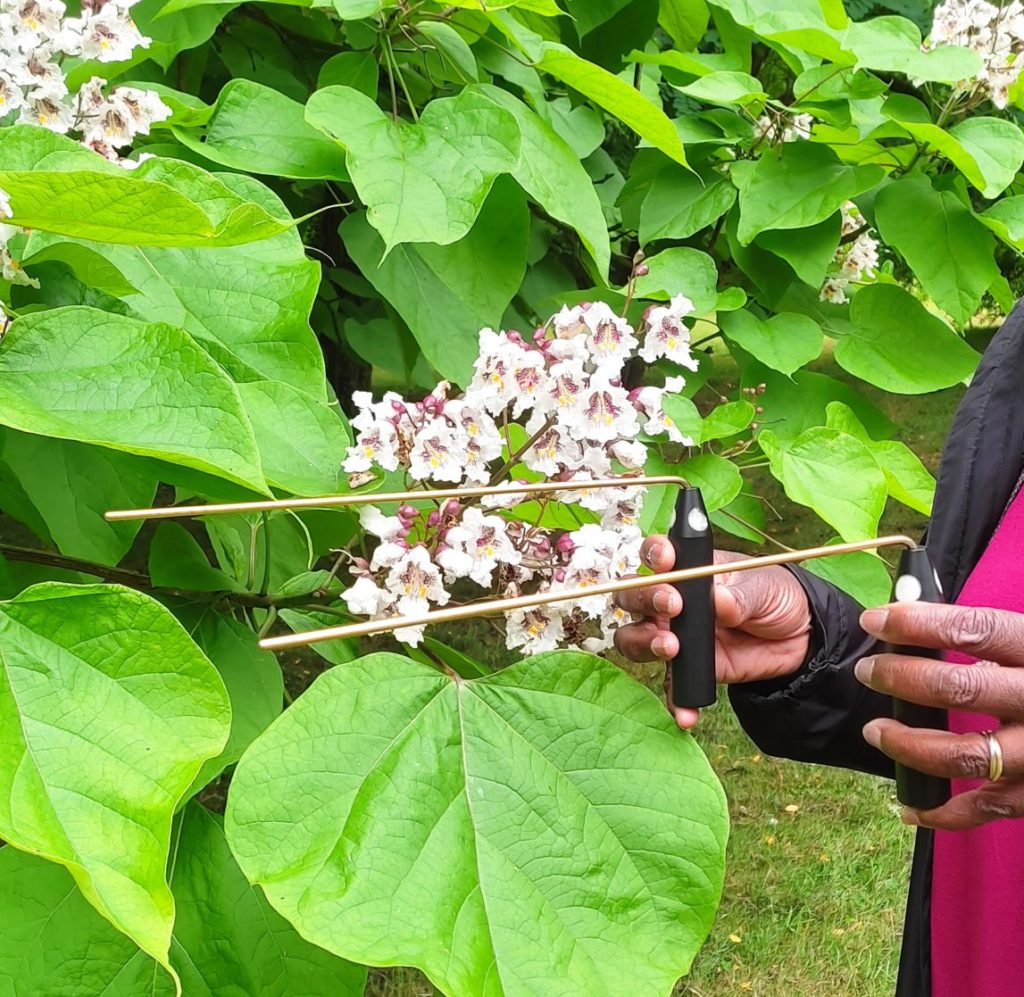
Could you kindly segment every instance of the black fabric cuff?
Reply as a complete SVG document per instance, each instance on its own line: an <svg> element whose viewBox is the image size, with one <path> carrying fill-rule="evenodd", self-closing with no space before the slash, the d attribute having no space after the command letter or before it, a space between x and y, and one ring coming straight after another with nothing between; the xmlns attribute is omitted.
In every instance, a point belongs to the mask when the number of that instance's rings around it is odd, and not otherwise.
<svg viewBox="0 0 1024 997"><path fill-rule="evenodd" d="M874 717L891 715L890 700L864 687L853 675L853 667L860 658L879 650L878 642L860 628L859 618L862 608L855 600L831 584L799 567L790 568L806 593L811 610L812 628L807 659L795 673L781 678L733 685L729 689L730 700L739 720L751 738L767 754L892 776L892 762L862 739L861 727Z"/></svg>

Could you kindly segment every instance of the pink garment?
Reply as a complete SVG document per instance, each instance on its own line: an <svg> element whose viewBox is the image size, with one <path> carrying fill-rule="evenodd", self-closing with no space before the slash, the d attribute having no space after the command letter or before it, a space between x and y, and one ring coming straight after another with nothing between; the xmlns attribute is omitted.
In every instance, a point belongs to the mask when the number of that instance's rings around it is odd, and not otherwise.
<svg viewBox="0 0 1024 997"><path fill-rule="evenodd" d="M932 969L932 997L1013 997L1024 994L1024 820L1005 820L967 831L936 831L935 838L931 911ZM958 604L1024 612L1024 489L1013 500L995 534L957 599ZM949 728L957 733L996 730L1000 724L994 717L952 712ZM953 780L954 794L980 786L980 780ZM971 664L975 659L950 652L947 661Z"/></svg>

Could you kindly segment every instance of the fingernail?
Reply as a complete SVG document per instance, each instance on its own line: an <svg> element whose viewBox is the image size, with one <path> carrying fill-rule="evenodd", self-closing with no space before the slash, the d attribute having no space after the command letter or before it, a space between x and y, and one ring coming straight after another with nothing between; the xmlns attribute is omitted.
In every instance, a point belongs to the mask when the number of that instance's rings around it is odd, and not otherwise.
<svg viewBox="0 0 1024 997"><path fill-rule="evenodd" d="M917 814L913 811L909 809L904 809L901 815L902 822L908 825L915 826L920 826L920 820Z"/></svg>
<svg viewBox="0 0 1024 997"><path fill-rule="evenodd" d="M671 649L669 639L665 637L657 637L653 639L651 647L653 653L659 658L666 659L671 656Z"/></svg>
<svg viewBox="0 0 1024 997"><path fill-rule="evenodd" d="M869 684L872 676L875 662L873 657L868 657L859 660L855 665L854 671L857 679L864 684Z"/></svg>
<svg viewBox="0 0 1024 997"><path fill-rule="evenodd" d="M886 623L889 613L888 609L880 608L865 610L860 617L860 621L861 627L869 632L876 632L882 630Z"/></svg>
<svg viewBox="0 0 1024 997"><path fill-rule="evenodd" d="M657 592L654 596L652 602L653 607L658 613L667 614L672 610L673 601L672 596L667 592Z"/></svg>
<svg viewBox="0 0 1024 997"><path fill-rule="evenodd" d="M643 554L643 560L649 567L653 567L655 558L655 544L648 544L645 548Z"/></svg>
<svg viewBox="0 0 1024 997"><path fill-rule="evenodd" d="M866 742L873 747L880 748L881 736L881 731L878 725L872 722L866 725L863 729L863 736Z"/></svg>

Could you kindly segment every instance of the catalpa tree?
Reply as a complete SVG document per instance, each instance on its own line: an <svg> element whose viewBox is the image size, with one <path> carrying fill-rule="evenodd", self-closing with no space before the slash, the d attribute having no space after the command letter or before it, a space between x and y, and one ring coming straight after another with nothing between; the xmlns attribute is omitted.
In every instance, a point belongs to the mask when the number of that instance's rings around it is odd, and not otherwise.
<svg viewBox="0 0 1024 997"><path fill-rule="evenodd" d="M668 994L707 936L723 884L727 813L723 791L693 737L677 730L654 694L606 655L621 613L602 595L496 617L494 642L525 658L496 670L479 641L403 627L392 644L335 640L305 658L259 650L258 637L526 592L576 589L636 572L641 536L667 528L674 487L588 489L594 476L678 475L701 487L716 528L748 543L772 542L767 479L817 515L824 539L872 539L890 501L927 515L935 482L864 393L813 368L825 350L856 381L893 393L928 393L969 379L978 356L963 335L978 313L1012 306L1024 237L1021 6L947 0L937 8L815 0L778 6L737 0L459 0L224 3L212 0L0 0L0 711L0 987L11 993L359 995L369 966L415 965L450 996ZM213 516L148 525L104 519L107 509L336 494L413 491L407 502ZM887 563L867 552L815 562L815 569L868 604L888 598ZM497 498L437 499L432 490L485 484L502 488ZM543 498L521 489L547 479L566 487Z"/></svg>

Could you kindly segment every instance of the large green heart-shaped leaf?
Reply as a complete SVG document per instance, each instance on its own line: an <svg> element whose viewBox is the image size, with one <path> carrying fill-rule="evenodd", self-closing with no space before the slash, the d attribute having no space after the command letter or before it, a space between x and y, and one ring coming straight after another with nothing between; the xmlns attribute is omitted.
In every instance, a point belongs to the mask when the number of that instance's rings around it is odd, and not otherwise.
<svg viewBox="0 0 1024 997"><path fill-rule="evenodd" d="M875 202L875 215L881 238L901 253L930 296L959 324L963 324L973 315L986 291L999 274L993 255L994 239L988 230L952 191L936 191L926 177L913 177L894 182L881 190Z"/></svg>
<svg viewBox="0 0 1024 997"><path fill-rule="evenodd" d="M769 460L772 474L781 482L789 499L811 508L846 540L853 541L875 536L887 493L886 478L868 447L855 437L837 430L819 426L807 430L789 444L782 445L770 429L758 434L758 441Z"/></svg>
<svg viewBox="0 0 1024 997"><path fill-rule="evenodd" d="M883 104L882 113L896 121L914 138L935 148L954 164L973 185L987 197L996 197L1012 182L1024 159L1024 136L1016 125L1003 119L988 117L969 117L947 131L931 121L930 113L923 103L908 95L894 94Z"/></svg>
<svg viewBox="0 0 1024 997"><path fill-rule="evenodd" d="M648 273L635 281L635 296L642 299L667 300L676 295L683 294L691 300L696 314L701 315L713 311L718 298L717 289L718 273L713 259L707 253L688 247L673 247L646 259Z"/></svg>
<svg viewBox="0 0 1024 997"><path fill-rule="evenodd" d="M608 230L600 202L592 181L573 150L554 128L518 99L500 88L487 85L478 89L515 116L519 126L522 140L520 159L512 174L520 185L553 217L574 227L594 261L603 280L607 276L610 254Z"/></svg>
<svg viewBox="0 0 1024 997"><path fill-rule="evenodd" d="M903 442L892 440L875 440L871 438L855 413L841 401L828 404L826 425L856 437L866 444L885 476L890 496L926 516L931 514L936 483L934 478L916 454Z"/></svg>
<svg viewBox="0 0 1024 997"><path fill-rule="evenodd" d="M402 657L381 652L326 672L246 753L235 773L227 811L227 837L243 871L307 939L348 958L375 965L405 963L420 966L447 994L519 997L560 994L666 993L689 965L710 926L721 888L727 819L722 791L696 744L674 726L655 697L608 662L579 652L544 654L480 681L455 681Z"/></svg>
<svg viewBox="0 0 1024 997"><path fill-rule="evenodd" d="M237 245L268 237L294 226L291 218L272 216L260 205L237 195L230 187L197 166L175 160L149 159L130 173L83 148L69 138L32 126L16 126L0 130L0 187L10 196L11 224L73 237L120 244L158 246L202 246Z"/></svg>
<svg viewBox="0 0 1024 997"><path fill-rule="evenodd" d="M170 879L177 909L170 955L187 997L221 997L228 994L249 997L360 997L367 972L305 941L274 911L257 888L249 886L232 857L218 817L193 802L175 824ZM141 950L91 909L65 870L12 848L0 849L0 891L6 900L0 907L0 988L6 994L85 994L115 997L174 997L173 983ZM8 992L4 980L15 981Z"/></svg>
<svg viewBox="0 0 1024 997"><path fill-rule="evenodd" d="M500 12L491 15L491 20L537 67L583 95L633 130L643 139L680 164L687 165L685 150L676 127L660 106L625 80L580 56L567 46L545 39L518 20Z"/></svg>
<svg viewBox="0 0 1024 997"><path fill-rule="evenodd" d="M359 196L367 207L367 219L380 232L388 252L399 243L418 242L446 245L458 241L470 231L497 175L513 171L519 162L521 138L516 118L492 99L469 86L453 98L436 99L426 106L417 125L395 121L364 94L349 87L328 87L316 92L306 105L306 118L310 124L338 140L345 148L348 169Z"/></svg>
<svg viewBox="0 0 1024 997"><path fill-rule="evenodd" d="M250 423L244 412L235 385L187 333L171 325L151 324L95 309L73 306L28 314L14 322L0 344L0 422L22 431L105 446L112 449L154 457L206 472L266 493L267 489Z"/></svg>
<svg viewBox="0 0 1024 997"><path fill-rule="evenodd" d="M504 178L494 188L471 232L452 246L401 245L382 260L383 242L362 214L351 214L339 227L347 252L368 280L402 316L427 359L442 376L458 384L468 384L478 352L478 336L480 328L499 325L506 307L519 289L526 271L530 217L524 194L510 178Z"/></svg>
<svg viewBox="0 0 1024 997"><path fill-rule="evenodd" d="M50 249L83 245L108 260L135 289L119 294L134 315L149 322L166 322L186 330L237 382L266 379L283 381L320 400L326 400L324 359L308 321L319 283L319 265L306 257L298 233L289 231L247 246L197 249L113 245L91 242L71 243L61 236L34 233L26 245L26 263ZM264 207L271 213L286 211L279 199L256 179L236 174L218 175L218 179L239 195Z"/></svg>
<svg viewBox="0 0 1024 997"><path fill-rule="evenodd" d="M852 330L837 340L835 347L835 360L847 371L888 391L910 394L918 394L943 389L964 381L975 369L980 356L943 321L929 311L908 292L894 285L876 284L861 289L853 298L850 311Z"/></svg>
<svg viewBox="0 0 1024 997"><path fill-rule="evenodd" d="M820 355L823 345L823 335L817 324L810 317L796 313L781 313L763 320L746 309L720 314L719 319L725 335L767 366L788 376Z"/></svg>
<svg viewBox="0 0 1024 997"><path fill-rule="evenodd" d="M639 236L642 245L660 239L686 239L712 224L731 207L736 197L736 188L724 178L705 179L688 171L670 164L657 174L643 200L640 211Z"/></svg>
<svg viewBox="0 0 1024 997"><path fill-rule="evenodd" d="M89 903L163 966L167 966L175 906L165 878L172 818L177 803L203 763L222 749L229 732L230 706L218 673L165 608L140 593L114 586L43 583L0 605L0 794L0 836L10 844L67 866Z"/></svg>
<svg viewBox="0 0 1024 997"><path fill-rule="evenodd" d="M754 164L739 164L743 169L733 168L733 178L739 189L739 208L738 238L746 246L762 231L778 229L801 229L818 224L836 213L844 203L874 186L882 178L884 171L879 165L850 166L841 162L828 146L806 142L787 143L775 154L764 155Z"/></svg>
<svg viewBox="0 0 1024 997"><path fill-rule="evenodd" d="M232 79L221 91L207 121L198 129L174 128L175 137L184 145L211 161L233 169L298 179L349 179L344 164L344 155L335 143L305 121L304 106L271 88L248 79Z"/></svg>

